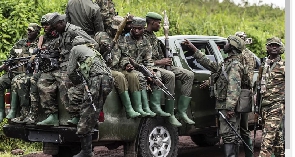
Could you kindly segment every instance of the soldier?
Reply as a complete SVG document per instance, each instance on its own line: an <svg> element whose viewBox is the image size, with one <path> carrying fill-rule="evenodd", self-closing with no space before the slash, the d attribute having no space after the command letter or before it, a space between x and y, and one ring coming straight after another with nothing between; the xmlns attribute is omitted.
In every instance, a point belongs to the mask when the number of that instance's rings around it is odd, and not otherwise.
<svg viewBox="0 0 295 157"><path fill-rule="evenodd" d="M111 69L112 76L114 79L114 86L116 89L118 93L122 103L125 108L127 118L135 118L141 115L133 109L128 91L128 84L127 80L122 72L119 71L122 71L114 66L115 65L119 62L119 58L114 57L117 55L113 55L115 56L112 56L113 62L114 63L110 65L112 70ZM111 43L112 38L114 38L119 25L123 21L123 17L119 16L115 16L113 19L111 29L112 31L110 35L109 34L105 32L101 32L97 33L94 39L98 42L100 49L100 53L103 54L107 53L108 50L109 52L109 47ZM139 82L137 79L136 82L132 82L138 84L135 86L139 86ZM147 108L142 108L145 110Z"/></svg>
<svg viewBox="0 0 295 157"><path fill-rule="evenodd" d="M285 111L285 61L281 58L281 54L284 53L284 47L282 42L280 38L276 37L271 37L273 38L268 39L266 46L268 55L269 55L266 59L261 65L262 77L260 82L262 99L261 105L262 117L262 123L263 129L262 136L261 149L258 157L270 157L272 153L276 156L280 156L281 157L285 156L284 149L284 143L282 135L281 127L282 121Z"/></svg>
<svg viewBox="0 0 295 157"><path fill-rule="evenodd" d="M12 92L11 101L11 109L9 113L6 117L8 120L13 119L13 121L17 121L22 120L28 115L30 102L29 99L29 90L28 88L29 84L28 80L31 76L30 72L26 72L26 70L25 66L20 66L22 67L19 67L17 72L15 72L16 76L12 79L11 84L11 94ZM13 56L22 57L27 57L33 54L33 49L37 47L38 40L38 36L40 32L41 27L38 24L34 23L29 23L27 31L28 37L27 39L23 39L17 42L14 46L10 53L12 57ZM20 117L19 117L15 119L18 104L18 100L20 100L19 106L21 107L20 113L21 113Z"/></svg>
<svg viewBox="0 0 295 157"><path fill-rule="evenodd" d="M127 18L127 20L126 24L124 28L124 31L122 32L122 36L130 36L130 33L132 24L132 20L134 16L133 15L129 15Z"/></svg>
<svg viewBox="0 0 295 157"><path fill-rule="evenodd" d="M219 74L214 78L213 78L215 90L216 104L215 108L221 112L226 115L228 120L236 131L239 127L240 121L240 114L235 111L235 107L239 98L241 91L242 81L242 77L245 72L245 70L241 62L240 55L244 49L245 45L244 41L240 38L236 36L228 36L228 43L225 45L224 52L229 54L223 63L218 64L218 63L210 61L210 59L206 58L204 54L201 54L197 48L189 41L185 40L184 44L188 46L192 50L195 52L194 57L200 64L209 70L213 72ZM232 129L228 125L221 117L219 118L220 126L219 132L223 140L224 145L225 157L237 157L239 153L239 140Z"/></svg>
<svg viewBox="0 0 295 157"><path fill-rule="evenodd" d="M81 87L72 87L69 91L77 90L76 94L77 93L82 93L78 98L77 95L72 95L70 91L69 95L70 97L75 96L76 98L69 98L73 100L78 100L77 104L81 105L80 112L81 117L79 121L77 126L77 130L76 134L80 137L81 145L81 152L73 157L91 157L95 154L92 153L92 137L91 132L94 128L97 123L97 121L99 114L102 109L107 96L111 92L113 84L113 80L110 69L106 66L105 62L102 57L95 49L90 46L87 46L88 42L82 38L84 37L76 36L73 41L73 46L74 46L71 50L68 64L67 73L73 84ZM83 94L84 90L81 86L87 86L90 91L92 99L83 100L84 95ZM82 84L81 77L87 80L86 84ZM79 75L77 74L76 70L80 70ZM79 67L77 63L81 63ZM80 103L82 99L84 103ZM90 93L85 93L86 95Z"/></svg>
<svg viewBox="0 0 295 157"><path fill-rule="evenodd" d="M79 27L71 24L65 21L65 17L57 13L54 13L49 17L48 22L53 29L57 31L60 35L60 41L59 45L60 53L60 69L46 73L42 73L40 78L37 83L40 94L40 100L41 104L47 115L49 115L47 119L43 120L42 122L38 122L37 125L46 125L53 126L51 125L57 126L59 125L58 114L57 89L58 90L62 104L64 104L69 113L72 119L67 121L70 123L74 122L72 121L77 121L77 117L79 117L79 108L69 108L69 103L68 95L63 93L67 93L68 88L72 87L72 84L67 75L66 70L69 58L69 53L73 46L72 43L73 39L77 36L81 36L86 41L94 46L98 45L93 38L92 38L84 31Z"/></svg>
<svg viewBox="0 0 295 157"><path fill-rule="evenodd" d="M66 21L74 25L81 27L86 33L92 37L98 32L104 31L103 21L99 6L91 1L92 0L69 0L66 9Z"/></svg>
<svg viewBox="0 0 295 157"><path fill-rule="evenodd" d="M143 31L146 23L144 19L138 17L134 17L132 23L132 28L130 36L125 36L127 37L121 39L112 51L113 57L112 68L122 72L125 76L128 82L128 90L130 91L131 103L135 111L141 114L142 117L150 116L154 116L157 114L151 111L149 107L146 88L147 88L147 82L145 78L142 73L135 70L129 61L129 57L133 58L137 63L145 65L149 68L153 65L151 57L151 49L149 42L143 36ZM160 100L151 99L151 102L159 101L160 104Z"/></svg>
<svg viewBox="0 0 295 157"><path fill-rule="evenodd" d="M32 61L35 67L38 66L38 67L34 69L34 73L32 77L30 79L30 101L31 99L30 113L23 121L18 123L35 124L36 121L38 117L39 108L40 100L37 84L37 82L41 75L42 71L48 68L46 63L48 62L47 58L42 57L42 59L40 58L32 58ZM48 22L48 18L54 13L49 13L42 16L40 21L41 25L44 29L45 35L40 36L39 38L38 47L40 51L47 50L54 50L58 48L58 38L59 34L56 31L52 30L52 29ZM52 57L57 58L57 57L52 56ZM35 64L40 64L38 65Z"/></svg>
<svg viewBox="0 0 295 157"><path fill-rule="evenodd" d="M248 68L248 75L250 79L251 83L252 86L254 70L256 62L254 56L254 54L247 48L246 47L242 53L242 64L246 67ZM248 113L242 113L241 116L240 128L240 132L241 136L248 146L253 147L252 145L252 141L250 137L250 131L248 128ZM248 41L250 41L245 32L236 32L235 35L239 37L245 41L245 44L252 44ZM244 147L245 157L253 157L254 155L244 144Z"/></svg>
<svg viewBox="0 0 295 157"><path fill-rule="evenodd" d="M111 32L111 27L113 19L117 14L115 10L115 6L112 0L95 0L95 3L100 7L100 11L102 18L105 31L106 32L108 33Z"/></svg>
<svg viewBox="0 0 295 157"><path fill-rule="evenodd" d="M191 98L190 96L194 77L194 73L181 67L171 66L173 60L164 57L164 53L161 47L162 42L158 39L154 33L155 32L159 31L161 25L162 16L158 14L153 12L149 12L146 16L147 23L147 27L143 35L148 39L152 46L153 58L154 63L158 70L161 74L163 82L168 88L170 93L174 94L175 86L175 80L179 80L182 82L181 91L181 95L178 102L177 113L181 119L183 119L186 123L191 124L195 124L194 120L189 119L186 112L188 107L190 103ZM170 123L171 123L178 127L183 125L175 118L174 113L174 104L175 104L174 100L166 99L165 105L165 112L172 114L169 118ZM167 65L171 67L171 72L163 68Z"/></svg>

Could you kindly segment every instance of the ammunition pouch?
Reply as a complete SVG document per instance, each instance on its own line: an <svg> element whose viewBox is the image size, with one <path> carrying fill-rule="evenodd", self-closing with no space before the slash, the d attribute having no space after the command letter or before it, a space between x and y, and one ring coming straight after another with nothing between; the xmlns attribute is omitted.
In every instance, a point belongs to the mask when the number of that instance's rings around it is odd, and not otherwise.
<svg viewBox="0 0 295 157"><path fill-rule="evenodd" d="M247 113L252 112L253 97L252 90L248 89L241 89L241 93L238 101L236 107L236 112L241 113Z"/></svg>

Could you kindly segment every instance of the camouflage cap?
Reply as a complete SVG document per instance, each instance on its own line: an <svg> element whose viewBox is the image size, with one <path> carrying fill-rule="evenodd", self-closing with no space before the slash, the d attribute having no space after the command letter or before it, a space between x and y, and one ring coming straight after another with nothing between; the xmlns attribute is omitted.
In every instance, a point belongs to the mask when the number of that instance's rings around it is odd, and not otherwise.
<svg viewBox="0 0 295 157"><path fill-rule="evenodd" d="M113 19L111 27L114 29L118 29L119 26L124 19L122 16L114 16Z"/></svg>
<svg viewBox="0 0 295 157"><path fill-rule="evenodd" d="M105 32L99 32L95 34L94 38L95 40L99 45L104 44L110 44L112 40L109 35Z"/></svg>
<svg viewBox="0 0 295 157"><path fill-rule="evenodd" d="M146 14L146 18L147 17L157 20L162 20L163 17L159 14L154 12L149 12Z"/></svg>
<svg viewBox="0 0 295 157"><path fill-rule="evenodd" d="M58 21L65 20L65 15L62 15L56 12L52 14L48 19L48 23L51 25L53 25L57 23Z"/></svg>
<svg viewBox="0 0 295 157"><path fill-rule="evenodd" d="M42 16L40 21L41 25L48 24L48 20L51 15L53 15L53 13L48 13Z"/></svg>
<svg viewBox="0 0 295 157"><path fill-rule="evenodd" d="M236 32L235 35L243 39L245 39L247 36L245 32L244 32L238 31L240 32Z"/></svg>
<svg viewBox="0 0 295 157"><path fill-rule="evenodd" d="M36 31L40 31L41 27L36 23L30 23L28 26L27 30Z"/></svg>
<svg viewBox="0 0 295 157"><path fill-rule="evenodd" d="M283 44L280 38L276 37L272 37L272 38L267 39L267 44L265 45L273 44L271 43L277 44L281 46L283 46Z"/></svg>
<svg viewBox="0 0 295 157"><path fill-rule="evenodd" d="M239 37L234 35L230 35L227 39L228 40L230 45L234 46L236 49L240 51L240 54L245 48L245 41Z"/></svg>
<svg viewBox="0 0 295 157"><path fill-rule="evenodd" d="M133 17L132 26L140 26L145 27L146 25L146 20L140 17Z"/></svg>

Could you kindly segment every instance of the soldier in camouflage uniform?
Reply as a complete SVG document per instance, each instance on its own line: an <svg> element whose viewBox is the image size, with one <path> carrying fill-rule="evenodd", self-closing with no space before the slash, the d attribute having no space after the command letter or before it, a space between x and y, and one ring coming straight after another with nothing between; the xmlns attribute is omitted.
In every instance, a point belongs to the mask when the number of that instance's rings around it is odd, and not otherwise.
<svg viewBox="0 0 295 157"><path fill-rule="evenodd" d="M114 63L110 65L112 70L111 69L112 76L114 79L114 86L116 89L118 93L124 107L125 107L126 113L127 118L135 118L141 115L133 109L128 91L128 84L127 80L122 72L120 72L121 70L115 67L114 64L116 64L119 62L119 58L115 57L117 56L115 55L112 56L113 62ZM98 42L100 48L99 53L104 54L108 51L112 41L111 41L114 37L118 28L118 27L123 20L123 17L119 16L115 16L113 19L112 24L112 31L110 35L108 33L104 32L97 33L94 39ZM138 84L135 86L139 86L139 82L138 80L134 80L133 84Z"/></svg>
<svg viewBox="0 0 295 157"><path fill-rule="evenodd" d="M41 74L40 78L37 83L38 88L40 93L40 102L45 112L48 116L48 118L36 124L38 125L59 126L58 110L58 106L57 93L59 93L62 104L68 109L70 114L74 118L68 121L75 120L79 115L77 111L79 108L77 110L69 108L69 101L67 93L68 89L72 84L68 77L66 73L67 64L68 64L70 50L73 48L72 43L73 39L77 36L81 36L90 43L92 43L94 46L98 44L84 31L79 27L71 24L65 21L65 17L57 13L54 13L49 17L48 22L53 29L57 31L60 35L59 39L60 58L60 62L59 69Z"/></svg>
<svg viewBox="0 0 295 157"><path fill-rule="evenodd" d="M132 24L132 20L134 16L133 15L129 15L127 18L127 20L126 24L122 33L122 36L130 36L130 32Z"/></svg>
<svg viewBox="0 0 295 157"><path fill-rule="evenodd" d="M276 156L282 157L285 156L284 149L284 143L282 135L281 125L285 110L285 61L281 57L281 55L284 51L284 47L282 42L278 37L273 37L267 40L267 52L269 55L266 59L261 65L262 73L262 78L260 82L261 87L262 103L261 101L262 121L263 131L262 136L261 149L258 157L270 157L272 153Z"/></svg>
<svg viewBox="0 0 295 157"><path fill-rule="evenodd" d="M67 73L74 85L78 86L78 88L72 86L76 91L76 93L81 93L79 98L77 95L72 95L73 89L69 90L69 95L70 99L80 100L78 102L81 107L80 113L81 117L78 123L77 128L77 133L80 138L81 144L81 152L73 157L93 157L92 148L92 137L91 132L94 128L97 123L97 120L100 112L103 108L103 106L108 95L111 91L113 87L113 79L111 75L111 70L106 66L105 62L100 54L95 49L90 46L87 46L88 42L82 38L84 37L76 36L73 41L73 46L74 46L71 50L68 64ZM87 81L87 85L92 97L92 103L89 98L83 101L83 97L87 97L89 93L85 92L84 88L79 88L86 86L82 82L81 74ZM76 70L79 70L79 74L77 74ZM75 96L77 98L72 98L70 97ZM79 67L77 63L81 63ZM81 99L83 103L79 103Z"/></svg>
<svg viewBox="0 0 295 157"><path fill-rule="evenodd" d="M115 11L115 6L113 2L113 0L95 0L95 3L100 7L100 11L102 18L105 31L105 32L110 33L112 30L111 26L112 24L113 18L118 14Z"/></svg>
<svg viewBox="0 0 295 157"><path fill-rule="evenodd" d="M242 64L246 67L248 68L248 75L250 79L251 83L252 86L254 70L256 62L254 56L254 54L247 48L246 47L242 53ZM252 141L250 137L250 131L248 128L248 113L241 113L240 132L241 136L243 139L251 149L253 147L252 145ZM236 32L235 35L239 37L245 41L245 44L252 44L246 41L249 41L245 32ZM244 144L244 147L245 157L253 157L254 155Z"/></svg>
<svg viewBox="0 0 295 157"><path fill-rule="evenodd" d="M141 72L135 70L129 61L129 58L133 58L137 63L147 66L147 68L152 68L153 64L151 57L151 46L145 37L143 37L143 31L146 24L144 19L138 17L134 17L132 23L132 28L130 36L127 36L119 40L118 43L112 51L113 57L112 68L118 71L122 71L126 78L128 82L128 87L130 94L131 99L131 103L135 111L141 114L142 117L149 116L153 116L157 114L151 111L149 107L146 88L147 88L147 83L146 79ZM161 100L150 100L153 102Z"/></svg>
<svg viewBox="0 0 295 157"><path fill-rule="evenodd" d="M153 56L154 64L158 67L157 69L161 74L163 82L168 88L170 93L174 94L175 86L175 81L180 80L182 84L181 89L181 95L178 102L177 113L181 119L183 119L186 123L191 124L195 124L194 120L189 119L186 112L188 107L190 103L191 97L190 98L191 90L193 85L194 73L190 71L180 67L171 66L173 60L164 57L164 53L161 46L162 42L158 39L154 33L155 32L159 31L162 18L162 16L158 14L153 12L149 12L146 16L147 22L147 27L144 33L145 37L148 39L152 46L153 52ZM170 123L178 127L183 125L175 118L174 113L174 106L175 102L171 99L166 99L165 106L165 112L172 114L169 118ZM171 72L163 68L167 65L171 67Z"/></svg>
<svg viewBox="0 0 295 157"><path fill-rule="evenodd" d="M103 21L99 6L90 0L69 0L66 9L66 21L74 25L81 27L85 32L92 37L98 32L104 31Z"/></svg>
<svg viewBox="0 0 295 157"><path fill-rule="evenodd" d="M226 44L224 49L225 53L228 53L228 57L224 59L224 63L219 64L215 62L210 61L210 59L206 58L204 54L200 53L198 49L190 42L187 40L183 43L195 52L194 57L199 63L207 69L217 74L213 79L214 83L214 88L216 100L216 109L221 111L225 115L226 115L228 120L234 128L236 130L238 130L240 122L240 114L235 111L235 107L239 98L241 92L242 80L242 76L246 72L242 64L240 55L244 49L245 45L244 41L240 38L236 36L228 36L228 43ZM238 157L239 151L239 140L232 129L228 125L222 117L219 118L220 126L219 132L223 140L224 145L225 157Z"/></svg>
<svg viewBox="0 0 295 157"><path fill-rule="evenodd" d="M21 119L23 120L28 113L29 109L30 102L29 99L29 90L28 85L29 87L29 83L28 79L30 78L31 74L27 70L25 66L22 66L18 68L17 72L14 73L16 76L12 79L11 84L11 109L9 113L6 117L8 119L18 120ZM28 37L27 39L23 39L17 42L11 50L10 54L12 58L15 57L27 57L33 54L33 49L37 47L38 40L38 36L40 32L41 27L38 24L34 23L30 23L27 29ZM21 116L15 119L16 113L18 107L18 103L21 108ZM20 100L19 104L18 100Z"/></svg>

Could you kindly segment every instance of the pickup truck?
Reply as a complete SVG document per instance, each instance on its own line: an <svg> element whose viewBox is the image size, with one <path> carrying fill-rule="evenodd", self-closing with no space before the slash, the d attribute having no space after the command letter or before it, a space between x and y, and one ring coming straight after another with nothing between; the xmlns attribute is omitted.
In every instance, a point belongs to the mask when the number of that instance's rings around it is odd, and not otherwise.
<svg viewBox="0 0 295 157"><path fill-rule="evenodd" d="M182 122L183 126L178 128L173 127L166 118L158 116L151 118L145 118L127 119L123 106L115 89L109 94L104 105L103 109L97 121L97 128L92 132L93 140L93 146L105 146L109 149L115 149L121 145L124 145L124 157L134 157L138 156L143 157L176 157L178 152L177 146L178 142L178 136L190 136L195 143L200 146L212 146L219 142L219 138L217 135L217 130L216 119L217 113L215 109L215 100L209 96L209 89L200 89L199 85L210 76L210 71L198 64L195 60L190 57L192 52L188 51L181 43L186 39L190 40L194 45L209 57L212 61L219 62L223 62L223 48L228 39L222 37L214 36L184 35L178 35L176 36L169 36L169 43L171 52L173 56L173 62L174 66L182 67L189 70L193 71L195 76L191 93L192 99L189 107L187 111L188 116L195 121L195 125L189 125ZM43 142L43 152L54 157L65 157L72 156L80 151L80 146L79 139L75 133L77 128L70 126L65 122L70 118L63 104L59 103L59 112L60 126L54 127L39 127L35 125L7 124L3 127L4 134L8 137L13 138L17 138L25 141L34 142ZM181 95L177 92L180 91L179 86L180 82L176 82L175 96L176 100ZM44 113L40 112L39 117L40 121L44 119ZM158 37L163 43L165 37ZM256 62L259 63L258 57Z"/></svg>

